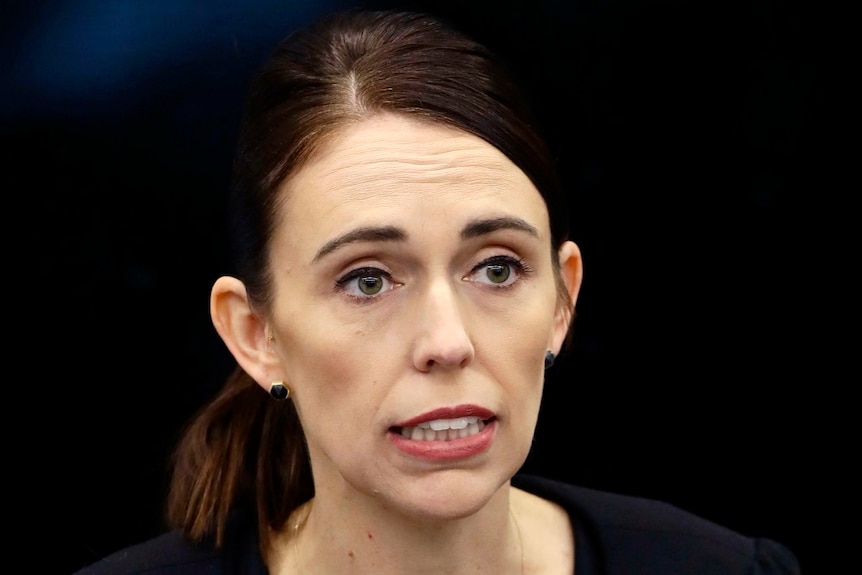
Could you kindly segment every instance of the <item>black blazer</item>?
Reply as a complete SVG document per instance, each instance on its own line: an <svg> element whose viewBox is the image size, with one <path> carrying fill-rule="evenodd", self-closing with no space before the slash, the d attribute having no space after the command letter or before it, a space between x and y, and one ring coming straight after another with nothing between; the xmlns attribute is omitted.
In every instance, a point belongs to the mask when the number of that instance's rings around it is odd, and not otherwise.
<svg viewBox="0 0 862 575"><path fill-rule="evenodd" d="M747 537L663 502L588 489L536 476L518 475L513 480L513 485L560 504L569 514L575 534L575 575L800 575L800 567L794 554L784 546L770 539ZM224 548L218 551L209 545L192 545L175 531L121 550L79 571L74 575L269 575L259 553L255 522L249 517L238 513L229 527Z"/></svg>
<svg viewBox="0 0 862 575"><path fill-rule="evenodd" d="M784 546L770 539L747 537L666 503L647 499L593 490L534 476L521 475L513 478L513 485L555 502L565 508L571 519L575 535L575 575L800 575L800 567L794 554Z"/></svg>

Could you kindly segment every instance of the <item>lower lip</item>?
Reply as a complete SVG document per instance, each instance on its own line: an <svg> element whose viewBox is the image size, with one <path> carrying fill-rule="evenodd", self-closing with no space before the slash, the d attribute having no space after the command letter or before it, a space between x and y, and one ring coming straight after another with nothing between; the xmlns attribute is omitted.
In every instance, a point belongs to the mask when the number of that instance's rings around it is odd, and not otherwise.
<svg viewBox="0 0 862 575"><path fill-rule="evenodd" d="M486 424L479 433L468 437L442 441L423 441L409 439L398 433L390 432L389 438L393 445L401 451L411 456L430 461L444 461L464 459L477 455L487 450L492 443L496 428L496 423L492 420Z"/></svg>

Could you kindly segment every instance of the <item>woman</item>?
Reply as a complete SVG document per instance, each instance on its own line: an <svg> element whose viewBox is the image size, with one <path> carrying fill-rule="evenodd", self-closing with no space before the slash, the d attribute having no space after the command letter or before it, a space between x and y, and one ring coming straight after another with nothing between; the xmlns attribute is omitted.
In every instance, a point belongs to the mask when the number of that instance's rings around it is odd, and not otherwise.
<svg viewBox="0 0 862 575"><path fill-rule="evenodd" d="M747 538L662 503L591 491L517 473L528 455L539 411L545 371L567 340L583 271L579 249L567 237L554 164L505 68L484 48L429 16L394 11L335 14L286 39L267 64L250 92L236 158L234 206L237 273L217 279L210 294L213 324L239 365L221 392L191 423L177 450L168 512L172 533L114 554L79 573L328 573L492 573L496 574L697 573L799 573L794 556L777 542Z"/></svg>

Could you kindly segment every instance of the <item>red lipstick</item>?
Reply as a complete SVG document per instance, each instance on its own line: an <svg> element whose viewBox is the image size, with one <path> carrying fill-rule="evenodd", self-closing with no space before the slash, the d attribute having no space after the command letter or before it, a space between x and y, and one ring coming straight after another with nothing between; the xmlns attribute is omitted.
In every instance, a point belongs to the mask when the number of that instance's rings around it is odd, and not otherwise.
<svg viewBox="0 0 862 575"><path fill-rule="evenodd" d="M439 408L410 419L397 425L397 427L413 427L425 422L440 419L454 419L462 417L476 416L483 420L487 420L494 417L494 413L487 409L479 406L469 404L450 407Z"/></svg>
<svg viewBox="0 0 862 575"><path fill-rule="evenodd" d="M477 455L488 449L494 439L496 428L496 420L492 411L473 405L461 405L453 407L435 409L390 428L388 436L393 445L402 452L411 456L431 461L439 461L463 459ZM412 428L434 420L463 418L464 417L477 417L480 421L472 426L471 434L465 437L459 437L452 439L445 437L446 432L439 432L440 439L413 439L402 435L403 428Z"/></svg>

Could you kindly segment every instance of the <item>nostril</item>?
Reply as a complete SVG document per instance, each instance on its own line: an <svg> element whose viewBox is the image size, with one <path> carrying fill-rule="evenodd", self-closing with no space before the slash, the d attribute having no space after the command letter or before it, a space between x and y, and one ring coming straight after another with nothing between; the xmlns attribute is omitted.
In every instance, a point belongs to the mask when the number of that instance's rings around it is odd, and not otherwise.
<svg viewBox="0 0 862 575"><path fill-rule="evenodd" d="M424 370L428 371L432 370L435 366L442 367L450 366L451 367L457 366L459 368L464 368L468 366L472 360L472 353L458 354L463 355L460 359L453 357L447 357L443 356L439 357L433 357L426 360L424 364Z"/></svg>

